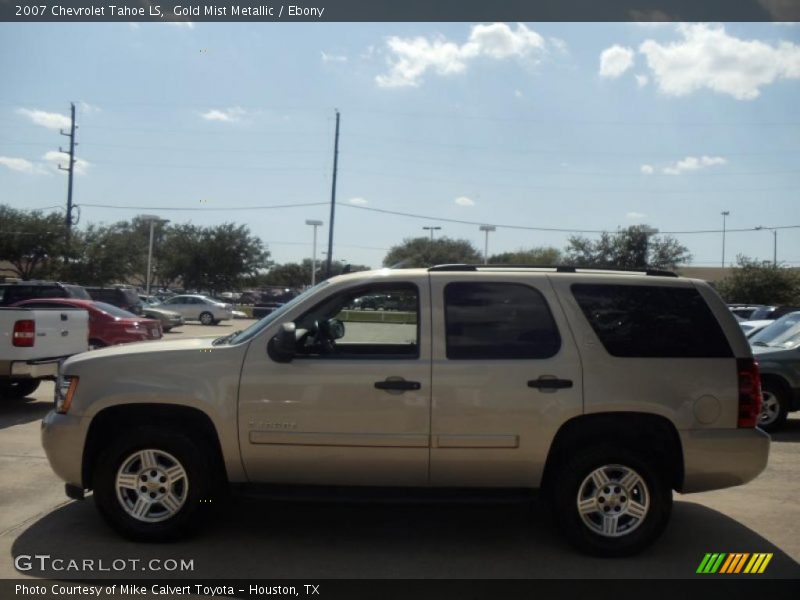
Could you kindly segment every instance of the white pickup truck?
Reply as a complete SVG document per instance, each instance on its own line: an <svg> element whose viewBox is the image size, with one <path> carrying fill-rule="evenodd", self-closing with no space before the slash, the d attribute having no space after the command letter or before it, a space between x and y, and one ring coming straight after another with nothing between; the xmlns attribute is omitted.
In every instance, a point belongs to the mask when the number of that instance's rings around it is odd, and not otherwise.
<svg viewBox="0 0 800 600"><path fill-rule="evenodd" d="M29 309L28 308L0 308L0 398L22 398L34 392L42 379L56 378L59 362L72 355L88 350L88 312L80 309Z"/></svg>

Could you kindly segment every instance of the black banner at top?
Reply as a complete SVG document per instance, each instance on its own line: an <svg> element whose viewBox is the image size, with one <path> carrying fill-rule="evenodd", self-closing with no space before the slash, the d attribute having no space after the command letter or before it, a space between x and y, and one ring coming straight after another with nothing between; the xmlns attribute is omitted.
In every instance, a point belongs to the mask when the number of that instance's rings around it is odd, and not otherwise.
<svg viewBox="0 0 800 600"><path fill-rule="evenodd" d="M382 21L435 22L512 21L567 22L683 21L688 22L726 21L733 22L781 21L785 22L800 21L800 0L300 0L285 3L257 0L0 0L0 21L15 22L89 22L120 21L133 22L164 21L225 22L378 22Z"/></svg>

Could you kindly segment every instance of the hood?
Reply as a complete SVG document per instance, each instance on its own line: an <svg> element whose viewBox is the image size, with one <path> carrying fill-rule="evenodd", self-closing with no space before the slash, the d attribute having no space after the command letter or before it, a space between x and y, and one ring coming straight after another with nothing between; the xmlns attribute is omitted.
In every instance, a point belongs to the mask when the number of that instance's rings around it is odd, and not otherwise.
<svg viewBox="0 0 800 600"><path fill-rule="evenodd" d="M70 357L64 364L64 368L80 363L117 357L138 355L197 350L213 347L214 337L205 337L203 338L196 338L142 342L122 344L81 353Z"/></svg>
<svg viewBox="0 0 800 600"><path fill-rule="evenodd" d="M781 359L787 352L793 352L795 349L776 347L752 346L753 357L757 360Z"/></svg>

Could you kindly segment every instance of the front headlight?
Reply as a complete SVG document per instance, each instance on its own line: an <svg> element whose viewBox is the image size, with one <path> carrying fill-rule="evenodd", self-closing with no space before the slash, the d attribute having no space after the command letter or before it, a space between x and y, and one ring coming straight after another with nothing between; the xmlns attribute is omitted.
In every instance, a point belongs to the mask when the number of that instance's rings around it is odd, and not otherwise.
<svg viewBox="0 0 800 600"><path fill-rule="evenodd" d="M55 391L55 409L57 413L66 414L71 406L72 400L76 391L79 379L77 376L59 376L56 382Z"/></svg>

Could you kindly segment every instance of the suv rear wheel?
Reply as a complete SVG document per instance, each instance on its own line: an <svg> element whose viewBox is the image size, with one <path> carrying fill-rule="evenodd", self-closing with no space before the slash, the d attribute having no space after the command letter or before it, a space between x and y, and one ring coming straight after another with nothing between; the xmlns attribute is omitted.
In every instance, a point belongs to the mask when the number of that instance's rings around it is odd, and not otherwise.
<svg viewBox="0 0 800 600"><path fill-rule="evenodd" d="M206 451L182 432L162 428L142 427L125 434L106 452L102 453L95 470L93 483L96 506L109 524L126 537L138 541L164 541L178 538L188 533L196 526L203 505L211 499L213 469Z"/></svg>
<svg viewBox="0 0 800 600"><path fill-rule="evenodd" d="M637 553L652 543L662 532L669 518L672 504L672 492L654 462L642 454L625 448L599 447L579 452L563 463L556 474L552 496L557 519L568 540L581 551L598 556L625 556Z"/></svg>

